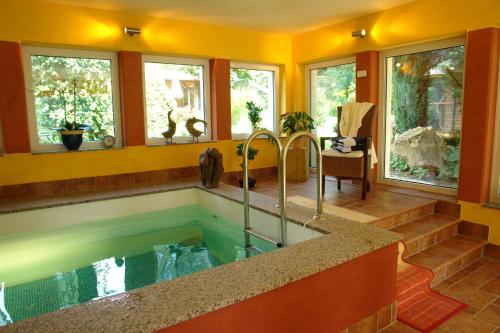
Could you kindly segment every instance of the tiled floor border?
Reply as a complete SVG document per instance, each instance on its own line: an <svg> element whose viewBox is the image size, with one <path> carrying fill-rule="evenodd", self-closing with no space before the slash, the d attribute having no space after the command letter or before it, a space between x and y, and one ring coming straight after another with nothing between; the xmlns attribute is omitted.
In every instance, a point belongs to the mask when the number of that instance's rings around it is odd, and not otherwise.
<svg viewBox="0 0 500 333"><path fill-rule="evenodd" d="M379 332L395 323L397 319L396 302L385 307L373 314L365 318L343 330L339 333L365 332L374 333Z"/></svg>
<svg viewBox="0 0 500 333"><path fill-rule="evenodd" d="M104 176L80 178L13 185L0 186L0 199L9 199L31 197L57 195L103 189L111 189L120 187L133 185L162 183L176 181L182 178L200 177L200 170L198 166L191 167L159 170L143 172L121 174ZM277 174L277 167L269 167L251 170L251 175L256 178L269 176ZM235 171L231 172L226 172L221 176L221 181L229 182L238 180L241 176L241 171Z"/></svg>

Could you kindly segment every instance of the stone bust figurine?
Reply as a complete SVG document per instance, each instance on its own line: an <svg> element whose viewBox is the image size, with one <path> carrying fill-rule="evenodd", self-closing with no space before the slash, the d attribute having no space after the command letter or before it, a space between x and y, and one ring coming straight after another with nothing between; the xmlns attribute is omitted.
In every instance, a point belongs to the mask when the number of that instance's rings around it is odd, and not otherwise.
<svg viewBox="0 0 500 333"><path fill-rule="evenodd" d="M223 162L223 155L215 148L209 148L201 154L199 159L200 163L201 177L202 184L207 188L213 188L217 187L220 179L224 171Z"/></svg>

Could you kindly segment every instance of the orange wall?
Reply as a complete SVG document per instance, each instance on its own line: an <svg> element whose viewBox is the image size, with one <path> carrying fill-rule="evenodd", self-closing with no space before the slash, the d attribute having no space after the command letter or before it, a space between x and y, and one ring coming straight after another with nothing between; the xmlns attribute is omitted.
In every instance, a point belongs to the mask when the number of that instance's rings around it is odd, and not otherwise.
<svg viewBox="0 0 500 333"><path fill-rule="evenodd" d="M395 302L396 273L398 248L396 243L338 266L321 272L233 305L206 314L159 331L163 333L200 332L206 332L209 327L211 332L226 333L236 332L240 333L267 332L279 333L302 332L337 332L373 314L384 307ZM280 308L284 311L275 311Z"/></svg>

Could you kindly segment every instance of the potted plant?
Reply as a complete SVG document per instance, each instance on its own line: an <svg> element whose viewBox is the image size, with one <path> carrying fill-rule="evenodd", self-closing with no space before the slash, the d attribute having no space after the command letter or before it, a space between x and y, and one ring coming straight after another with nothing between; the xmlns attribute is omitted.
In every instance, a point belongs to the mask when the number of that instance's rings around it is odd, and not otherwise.
<svg viewBox="0 0 500 333"><path fill-rule="evenodd" d="M315 128L314 123L314 119L308 114L304 112L293 112L291 113L287 113L280 115L280 121L282 121L282 125L281 134L290 135L296 132L301 131L307 131L311 130ZM295 147L305 147L304 142L301 137L301 139L297 139Z"/></svg>
<svg viewBox="0 0 500 333"><path fill-rule="evenodd" d="M261 114L263 110L263 108L258 106L252 101L247 101L246 104L246 108L248 112L248 118L251 124L253 131L254 131L258 130L260 125L262 121L262 117Z"/></svg>
<svg viewBox="0 0 500 333"><path fill-rule="evenodd" d="M250 146L248 150L248 155L247 153L248 160L248 164L255 159L256 155L258 154L258 150ZM244 145L245 144L241 143L237 145L237 155L239 156L243 156L243 147ZM256 179L249 176L248 179L249 188L253 188L255 186L256 180ZM243 179L242 177L239 181L240 187L243 187ZM243 170L243 163L239 164Z"/></svg>
<svg viewBox="0 0 500 333"><path fill-rule="evenodd" d="M73 97L72 122L67 120L67 115L66 88L62 88L59 94L62 98L64 110L64 119L60 127L56 129L60 133L62 142L67 149L71 151L78 150L83 142L83 137L84 131L91 127L85 124L81 124L77 122L77 86L78 84L77 79L73 79L70 85L72 88Z"/></svg>

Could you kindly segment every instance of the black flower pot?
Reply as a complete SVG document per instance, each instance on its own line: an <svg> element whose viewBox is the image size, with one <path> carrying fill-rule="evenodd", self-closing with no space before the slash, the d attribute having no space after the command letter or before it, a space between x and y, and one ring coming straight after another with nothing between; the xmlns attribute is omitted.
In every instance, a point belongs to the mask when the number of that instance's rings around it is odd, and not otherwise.
<svg viewBox="0 0 500 333"><path fill-rule="evenodd" d="M249 177L248 178L248 182L250 190L252 187L253 189L255 185L257 180L253 178ZM243 179L239 179L239 184L242 189L243 187Z"/></svg>
<svg viewBox="0 0 500 333"><path fill-rule="evenodd" d="M78 150L82 144L83 142L83 136L84 130L67 130L69 131L63 130L65 131L60 131L62 141L67 150L71 151Z"/></svg>

